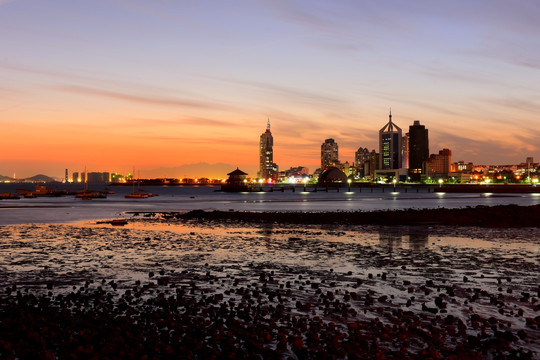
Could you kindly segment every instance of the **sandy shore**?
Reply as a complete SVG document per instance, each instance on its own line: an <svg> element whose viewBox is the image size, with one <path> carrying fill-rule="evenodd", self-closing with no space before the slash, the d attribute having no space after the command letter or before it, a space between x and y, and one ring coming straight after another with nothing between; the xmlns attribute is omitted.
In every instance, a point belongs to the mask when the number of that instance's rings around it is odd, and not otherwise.
<svg viewBox="0 0 540 360"><path fill-rule="evenodd" d="M0 227L0 359L69 358L81 359L102 358L267 358L271 359L336 358L468 358L538 358L540 353L540 274L539 235L531 228L497 228L430 226L394 226L250 224L231 220L210 221L203 218L189 220L162 215L131 221L123 227L92 223L72 225L24 225Z"/></svg>

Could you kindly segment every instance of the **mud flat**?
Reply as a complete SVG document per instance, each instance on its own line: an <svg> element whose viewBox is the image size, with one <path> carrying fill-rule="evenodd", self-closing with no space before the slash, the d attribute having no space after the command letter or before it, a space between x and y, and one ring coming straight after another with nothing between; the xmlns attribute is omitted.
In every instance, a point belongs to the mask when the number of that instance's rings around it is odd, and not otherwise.
<svg viewBox="0 0 540 360"><path fill-rule="evenodd" d="M497 206L480 206L460 208L413 209L395 210L365 211L315 212L258 212L236 211L210 211L196 210L188 212L176 212L146 213L147 217L157 215L163 218L184 220L195 219L217 221L240 221L250 223L308 224L373 225L441 225L464 226L497 227L540 227L540 205L527 206L509 205L499 205Z"/></svg>
<svg viewBox="0 0 540 360"><path fill-rule="evenodd" d="M208 358L323 359L332 358L355 359L376 358L395 359L454 358L479 359L538 358L540 353L540 241L537 228L486 228L475 226L379 226L330 224L314 225L265 222L259 224L227 219L212 221L202 218L187 219L158 214L129 222L122 227L93 223L70 225L21 225L0 227L0 359L70 358L77 359L109 358L157 359Z"/></svg>

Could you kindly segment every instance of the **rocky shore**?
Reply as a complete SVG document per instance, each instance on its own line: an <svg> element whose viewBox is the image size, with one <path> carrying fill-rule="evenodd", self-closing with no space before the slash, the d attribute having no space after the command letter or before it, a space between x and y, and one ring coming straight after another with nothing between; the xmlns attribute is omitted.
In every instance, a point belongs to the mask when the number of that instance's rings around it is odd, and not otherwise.
<svg viewBox="0 0 540 360"><path fill-rule="evenodd" d="M353 225L440 225L463 226L475 226L493 228L540 227L540 205L527 206L507 205L498 206L481 206L461 208L413 209L399 210L334 212L249 212L227 211L208 211L196 210L185 213L178 213L170 212L162 213L163 217L188 220L193 219L215 220L219 221L230 220L254 223L303 224L330 224Z"/></svg>
<svg viewBox="0 0 540 360"><path fill-rule="evenodd" d="M169 213L130 221L122 227L99 222L71 225L24 225L0 227L0 359L421 359L537 359L540 355L540 259L538 253L539 236L529 228L489 228L428 225L399 226L343 225L338 221L325 225L278 224L268 220L249 223L243 218L209 221L201 215L210 213L188 213L192 220Z"/></svg>

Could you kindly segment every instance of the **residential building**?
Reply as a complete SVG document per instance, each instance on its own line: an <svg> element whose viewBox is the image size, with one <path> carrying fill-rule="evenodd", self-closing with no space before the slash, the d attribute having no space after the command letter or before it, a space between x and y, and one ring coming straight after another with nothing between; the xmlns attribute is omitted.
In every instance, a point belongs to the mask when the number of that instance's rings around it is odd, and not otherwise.
<svg viewBox="0 0 540 360"><path fill-rule="evenodd" d="M438 176L443 177L447 177L451 170L451 150L447 149L442 149L444 150L440 150L438 154L431 154L426 164L427 176L434 177Z"/></svg>
<svg viewBox="0 0 540 360"><path fill-rule="evenodd" d="M326 168L339 165L338 149L338 145L333 138L325 139L325 142L321 146L321 171L324 171Z"/></svg>
<svg viewBox="0 0 540 360"><path fill-rule="evenodd" d="M355 153L355 168L357 169L357 173L359 177L364 177L369 175L370 152L368 148L364 148L360 147ZM365 171L366 169L366 163L367 165L367 172Z"/></svg>

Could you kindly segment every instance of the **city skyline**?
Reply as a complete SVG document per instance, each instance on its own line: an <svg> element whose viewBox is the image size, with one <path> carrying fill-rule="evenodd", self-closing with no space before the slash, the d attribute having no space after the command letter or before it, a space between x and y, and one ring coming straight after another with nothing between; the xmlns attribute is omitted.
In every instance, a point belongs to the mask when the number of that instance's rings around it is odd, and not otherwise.
<svg viewBox="0 0 540 360"><path fill-rule="evenodd" d="M359 146L378 150L377 133L387 116L389 107L393 107L394 122L404 130L417 119L430 130L431 153L445 148L452 149L452 159L481 164L521 163L526 157L539 158L540 130L537 124L540 70L538 26L539 4L523 1L512 2L494 1L435 3L429 1L397 2L262 1L226 3L215 1L187 2L97 1L88 2L0 0L0 45L4 51L0 63L0 122L3 132L0 155L0 174L25 178L39 173L62 177L65 168L80 172L85 166L95 171L130 171L134 165L145 177L160 176L183 177L183 173L166 173L183 165L226 163L255 174L259 163L258 138L265 120L271 118L274 138L274 161L282 169L302 165L314 170L320 163L320 143L331 137L339 143L341 159L352 162Z"/></svg>

